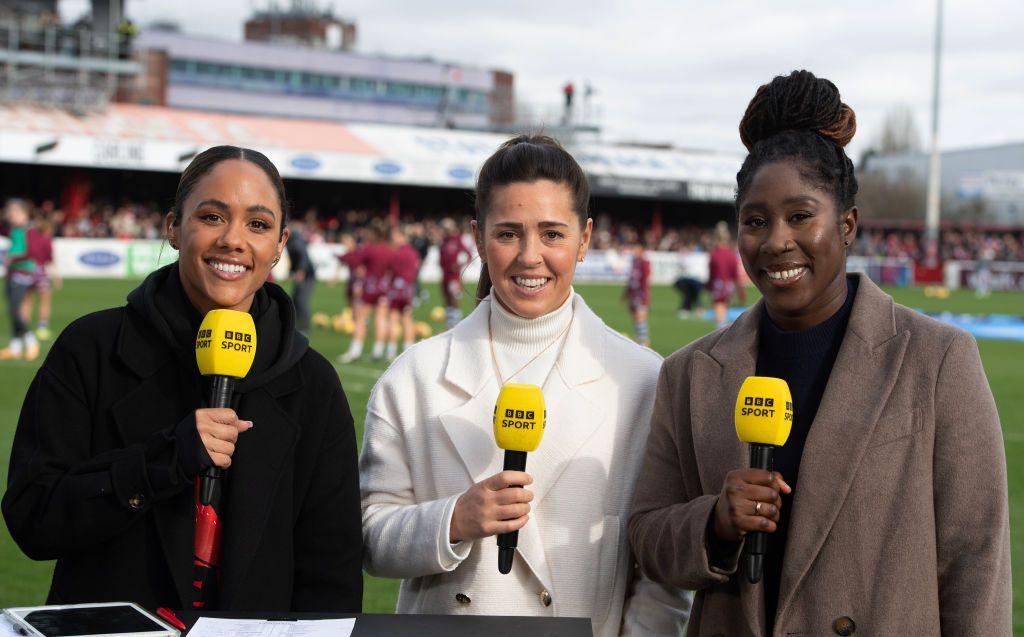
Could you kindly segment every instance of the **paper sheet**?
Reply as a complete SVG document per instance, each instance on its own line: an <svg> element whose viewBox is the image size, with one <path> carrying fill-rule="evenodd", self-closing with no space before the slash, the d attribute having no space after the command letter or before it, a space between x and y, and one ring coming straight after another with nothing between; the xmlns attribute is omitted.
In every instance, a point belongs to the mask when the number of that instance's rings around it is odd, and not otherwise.
<svg viewBox="0 0 1024 637"><path fill-rule="evenodd" d="M243 619L239 620L233 619L213 618L201 617L188 633L188 637L350 637L355 625L355 618L341 619L283 621L274 621Z"/></svg>

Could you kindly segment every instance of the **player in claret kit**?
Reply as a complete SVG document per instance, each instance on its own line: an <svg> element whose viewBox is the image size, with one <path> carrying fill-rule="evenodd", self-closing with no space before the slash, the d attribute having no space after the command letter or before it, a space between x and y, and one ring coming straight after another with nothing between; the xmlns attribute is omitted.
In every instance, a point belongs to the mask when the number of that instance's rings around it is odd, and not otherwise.
<svg viewBox="0 0 1024 637"><path fill-rule="evenodd" d="M758 88L740 124L741 140L749 152L737 175L737 247L744 269L762 298L734 322L669 355L662 367L643 469L637 484L628 531L641 570L657 581L698 591L689 634L760 635L1011 635L1010 537L1005 454L998 414L974 339L968 333L901 306L863 274L847 274L847 250L857 233L857 174L844 148L856 132L856 118L833 83L805 71L794 71ZM792 427L775 443L752 436L735 415L775 417L790 402L780 393L752 396L733 412L749 375L784 380L792 395ZM738 567L742 555L754 566L763 554L763 579L754 586ZM760 453L775 446L772 467Z"/></svg>
<svg viewBox="0 0 1024 637"><path fill-rule="evenodd" d="M219 145L197 155L183 172L165 227L169 244L180 254L177 262L152 272L128 297L127 305L90 314L71 323L58 337L28 390L15 434L2 512L12 537L30 559L57 561L47 603L62 604L132 600L143 607L245 612L360 612L362 593L362 547L354 428L351 413L336 371L297 330L290 296L266 278L289 239L287 195L276 167L259 151ZM221 571L198 587L193 585L194 552L202 510L197 501L197 476L224 469ZM208 355L219 341L221 348L255 355L247 375L235 385L233 408L213 407L200 356ZM226 309L250 318L255 334L226 329L199 333L205 314Z"/></svg>
<svg viewBox="0 0 1024 637"><path fill-rule="evenodd" d="M368 242L360 248L360 270L362 274L362 292L359 303L355 306L354 319L355 324L353 338L347 351L340 359L345 364L361 358L367 333L367 324L371 310L374 315L374 343L371 357L376 361L383 357L388 334L389 318L388 292L389 286L389 272L392 256L392 250L388 240L389 232L384 221L377 219L368 228Z"/></svg>
<svg viewBox="0 0 1024 637"><path fill-rule="evenodd" d="M623 293L623 299L629 308L635 331L635 339L639 344L649 347L650 343L648 320L648 314L650 303L650 286L651 264L646 255L646 251L643 238L638 237L631 248L632 258L626 286Z"/></svg>
<svg viewBox="0 0 1024 637"><path fill-rule="evenodd" d="M462 276L467 264L472 257L472 253L461 230L456 222L450 218L444 218L441 222L441 227L444 233L444 237L439 249L439 258L442 275L442 288L446 317L446 327L451 330L462 318L460 303L463 289Z"/></svg>
<svg viewBox="0 0 1024 637"><path fill-rule="evenodd" d="M409 242L406 234L400 227L392 230L391 239L392 254L389 269L389 282L388 300L390 315L389 338L387 349L387 360L392 360L397 356L399 335L403 334L403 349L408 349L415 341L412 311L417 277L420 264L419 253Z"/></svg>
<svg viewBox="0 0 1024 637"><path fill-rule="evenodd" d="M348 277L346 286L345 297L347 307L355 309L362 301L363 280L365 275L363 264L363 253L352 235L347 233L342 235L341 242L345 249L344 253L338 256L338 261L347 268Z"/></svg>

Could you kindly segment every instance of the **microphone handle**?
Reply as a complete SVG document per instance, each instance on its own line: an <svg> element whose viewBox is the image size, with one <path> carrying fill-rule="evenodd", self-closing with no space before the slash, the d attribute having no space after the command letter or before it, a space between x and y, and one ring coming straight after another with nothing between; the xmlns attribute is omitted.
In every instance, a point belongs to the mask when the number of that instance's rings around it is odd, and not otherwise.
<svg viewBox="0 0 1024 637"><path fill-rule="evenodd" d="M745 564L748 583L755 584L761 580L763 572L764 558L767 551L767 535L763 532L754 532L747 535L745 546ZM773 462L774 446L755 443L751 443L750 448L750 467L773 472Z"/></svg>
<svg viewBox="0 0 1024 637"><path fill-rule="evenodd" d="M497 540L499 551L499 573L508 574L511 570L515 551L518 541L518 530L507 533L499 534ZM526 467L527 452L522 451L506 450L504 460L504 470L525 471ZM512 488L522 488L519 484Z"/></svg>
<svg viewBox="0 0 1024 637"><path fill-rule="evenodd" d="M230 407L233 393L236 383L236 379L226 376L214 375L212 379L209 398L209 404L211 408L225 408ZM204 472L201 480L200 503L204 505L209 505L219 498L221 491L220 484L225 472L221 468L214 466L207 468Z"/></svg>

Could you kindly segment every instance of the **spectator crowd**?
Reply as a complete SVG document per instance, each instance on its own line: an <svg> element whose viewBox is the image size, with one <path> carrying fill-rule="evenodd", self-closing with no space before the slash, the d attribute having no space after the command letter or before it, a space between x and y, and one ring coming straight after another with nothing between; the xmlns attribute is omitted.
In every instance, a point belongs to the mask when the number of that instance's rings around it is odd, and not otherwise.
<svg viewBox="0 0 1024 637"><path fill-rule="evenodd" d="M34 219L48 221L55 237L129 238L161 239L164 214L156 202L123 201L118 204L100 201L86 203L72 219L52 200L31 203ZM713 228L691 225L656 228L619 220L607 213L596 213L591 249L623 249L640 243L651 251L710 253L715 244ZM944 228L940 235L940 257L945 260L1024 261L1024 229ZM354 209L328 214L311 207L303 213L309 242L341 243L343 235L352 235L358 244L363 242L373 220L386 217L386 211L370 209ZM925 240L921 229L862 227L857 240L851 246L850 255L918 260L925 257ZM419 250L430 244L439 245L444 237L440 216L405 214L402 221L412 243ZM460 219L460 225L469 233L469 215Z"/></svg>

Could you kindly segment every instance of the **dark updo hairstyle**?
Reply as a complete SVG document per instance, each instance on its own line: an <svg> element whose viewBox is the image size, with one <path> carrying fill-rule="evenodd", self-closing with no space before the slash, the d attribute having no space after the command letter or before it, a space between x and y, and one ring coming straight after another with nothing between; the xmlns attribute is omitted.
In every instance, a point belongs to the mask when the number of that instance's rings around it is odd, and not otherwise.
<svg viewBox="0 0 1024 637"><path fill-rule="evenodd" d="M584 171L572 156L554 138L543 135L519 135L503 143L494 154L485 161L478 176L475 193L475 207L478 232L483 233L494 189L514 183L532 182L546 180L565 185L570 191L573 209L583 230L589 215L589 185ZM476 294L478 300L483 299L491 291L491 280L485 263L482 268Z"/></svg>
<svg viewBox="0 0 1024 637"><path fill-rule="evenodd" d="M839 90L832 82L801 69L786 76L777 76L769 83L759 87L747 108L739 127L742 144L750 151L737 175L736 205L737 209L758 169L767 164L782 160L794 160L802 178L832 195L837 206L837 212L842 212L854 206L858 187L853 164L843 149L856 133L856 119L854 111L840 99Z"/></svg>
<svg viewBox="0 0 1024 637"><path fill-rule="evenodd" d="M289 207L283 182L278 170L264 154L251 149L228 145L212 147L196 155L182 173L180 178L172 208L175 226L180 224L183 214L184 203L199 181L218 164L227 160L241 160L250 162L258 166L265 174L273 186L278 196L282 216L280 232L283 234L289 215Z"/></svg>

